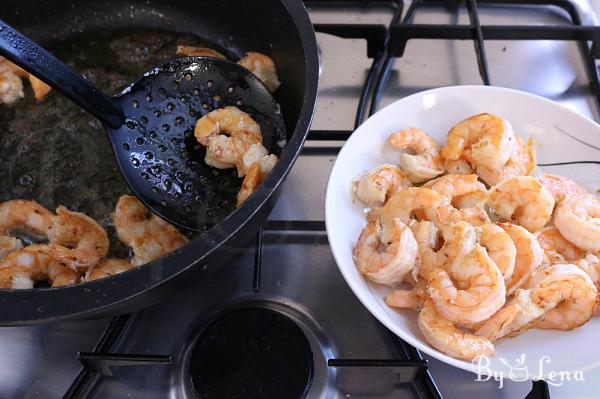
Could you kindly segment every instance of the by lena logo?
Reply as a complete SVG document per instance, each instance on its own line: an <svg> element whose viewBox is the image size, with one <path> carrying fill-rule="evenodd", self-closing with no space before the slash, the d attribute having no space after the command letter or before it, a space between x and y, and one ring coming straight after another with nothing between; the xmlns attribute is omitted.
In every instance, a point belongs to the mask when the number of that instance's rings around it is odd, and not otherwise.
<svg viewBox="0 0 600 399"><path fill-rule="evenodd" d="M552 359L546 355L542 356L537 363L537 367L533 370L529 369L526 363L526 354L524 353L512 361L500 356L497 360L505 367L501 370L490 370L490 358L483 356L472 361L472 369L477 375L476 381L488 381L492 379L498 382L498 388L504 387L504 379L507 378L514 381L539 380L543 379L549 384L553 386L561 386L566 381L585 381L583 371L546 371Z"/></svg>

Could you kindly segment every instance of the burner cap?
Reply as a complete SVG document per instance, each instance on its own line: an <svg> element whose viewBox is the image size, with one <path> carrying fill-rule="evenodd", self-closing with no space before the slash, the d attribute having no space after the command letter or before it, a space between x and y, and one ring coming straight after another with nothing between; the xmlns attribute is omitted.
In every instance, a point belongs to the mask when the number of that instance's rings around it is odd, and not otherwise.
<svg viewBox="0 0 600 399"><path fill-rule="evenodd" d="M190 368L191 380L196 396L200 398L301 398L305 396L311 383L313 374L313 358L309 343L302 330L291 319L279 312L264 308L246 308L227 313L216 320L205 329L194 345L190 359Z"/></svg>

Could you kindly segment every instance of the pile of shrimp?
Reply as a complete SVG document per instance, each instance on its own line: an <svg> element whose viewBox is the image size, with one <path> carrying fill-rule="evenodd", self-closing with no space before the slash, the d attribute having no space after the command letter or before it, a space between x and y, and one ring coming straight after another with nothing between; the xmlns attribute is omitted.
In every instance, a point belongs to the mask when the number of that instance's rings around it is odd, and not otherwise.
<svg viewBox="0 0 600 399"><path fill-rule="evenodd" d="M119 198L113 217L115 229L120 240L131 249L132 255L129 259L107 258L109 250L109 240L106 231L93 219L82 213L71 211L62 206L57 207L55 214L33 200L12 200L0 203L0 288L20 289L33 288L37 282L46 282L53 287L65 286L94 280L114 275L155 260L187 243L187 238L171 225L149 212L136 197L124 195ZM28 245L14 235L25 232L35 242Z"/></svg>
<svg viewBox="0 0 600 399"><path fill-rule="evenodd" d="M413 309L418 311L418 325L427 342L436 349L452 357L468 360L495 354L494 343L533 328L568 330L583 326L596 312L600 279L600 199L569 178L540 172L536 168L534 143L515 134L510 123L501 117L485 113L470 117L452 127L442 148L427 134L413 127L391 134L387 144L399 150L398 164L385 164L365 173L354 181L353 192L356 199L369 209L367 220L354 249L354 261L359 271L370 281L393 288L385 298L385 304L396 309Z"/></svg>

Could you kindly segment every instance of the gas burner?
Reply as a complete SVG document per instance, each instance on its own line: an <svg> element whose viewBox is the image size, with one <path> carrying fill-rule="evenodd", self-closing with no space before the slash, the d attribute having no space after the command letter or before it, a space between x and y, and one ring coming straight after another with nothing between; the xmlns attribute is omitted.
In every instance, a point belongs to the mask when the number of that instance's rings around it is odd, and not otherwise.
<svg viewBox="0 0 600 399"><path fill-rule="evenodd" d="M194 392L198 398L303 398L310 387L313 376L313 356L308 339L298 325L282 313L267 308L243 308L224 314L214 321L204 330L195 343L190 355L189 373Z"/></svg>

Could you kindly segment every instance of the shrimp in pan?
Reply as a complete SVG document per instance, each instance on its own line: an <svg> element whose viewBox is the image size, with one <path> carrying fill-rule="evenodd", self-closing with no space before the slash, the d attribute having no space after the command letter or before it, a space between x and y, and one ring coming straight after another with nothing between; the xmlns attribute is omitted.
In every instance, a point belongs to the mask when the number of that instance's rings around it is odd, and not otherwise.
<svg viewBox="0 0 600 399"><path fill-rule="evenodd" d="M0 288L7 288L20 289L33 288L35 282L46 280L54 287L69 285L77 283L77 276L76 272L51 256L40 251L45 245L36 244L11 253L0 261Z"/></svg>
<svg viewBox="0 0 600 399"><path fill-rule="evenodd" d="M367 206L379 205L383 205L387 199L396 193L412 186L411 182L403 171L394 165L388 164L384 164L371 171L365 173L358 178L354 183L354 192L356 197Z"/></svg>
<svg viewBox="0 0 600 399"><path fill-rule="evenodd" d="M276 165L278 158L276 155L272 154L265 156L254 163L247 172L242 183L242 186L237 196L237 207L239 207L249 196L255 192L258 187L264 180Z"/></svg>
<svg viewBox="0 0 600 399"><path fill-rule="evenodd" d="M554 224L565 238L579 248L589 251L596 251L600 250L600 198L591 194L576 193L569 195L563 199L557 207L554 220Z"/></svg>
<svg viewBox="0 0 600 399"><path fill-rule="evenodd" d="M271 93L275 92L281 84L280 82L275 64L271 58L264 54L256 52L248 52L243 58L238 61L239 65L247 69L254 74L257 78L263 82L263 83Z"/></svg>
<svg viewBox="0 0 600 399"><path fill-rule="evenodd" d="M54 216L53 213L34 201L18 199L7 201L0 203L0 234L9 235L12 230L24 230L37 235L46 237L52 225Z"/></svg>
<svg viewBox="0 0 600 399"><path fill-rule="evenodd" d="M364 274L370 280L381 284L392 285L401 283L411 271L415 263L418 249L416 240L410 228L399 219L395 218L388 223L382 224L374 222L368 224L361 233L354 250L354 260L360 272Z"/></svg>
<svg viewBox="0 0 600 399"><path fill-rule="evenodd" d="M532 232L534 232L544 227L551 218L555 202L554 198L551 194L539 181L532 177L528 176L520 176L507 179L492 188L490 192L487 204L489 210L505 220L517 223Z"/></svg>
<svg viewBox="0 0 600 399"><path fill-rule="evenodd" d="M404 153L400 154L400 167L408 176L413 183L419 183L431 179L444 173L443 163L440 154L440 149L436 142L430 136L418 129L412 128L408 128L392 134L388 140L391 145L398 149L404 150L408 149L414 151L415 155Z"/></svg>
<svg viewBox="0 0 600 399"><path fill-rule="evenodd" d="M200 56L217 58L222 59L227 59L224 55L217 51L213 49L205 47L199 47L183 45L178 45L176 49L176 54L186 56Z"/></svg>
<svg viewBox="0 0 600 399"><path fill-rule="evenodd" d="M511 124L506 120L492 114L484 113L467 118L456 125L448 132L447 143L442 149L441 155L447 163L465 158L475 169L479 164L493 170L499 168L507 163L513 151L515 144L515 136Z"/></svg>
<svg viewBox="0 0 600 399"><path fill-rule="evenodd" d="M129 261L125 259L110 258L106 259L97 265L87 271L84 278L85 281L91 281L107 277L130 270L133 266Z"/></svg>
<svg viewBox="0 0 600 399"><path fill-rule="evenodd" d="M470 360L482 356L493 356L495 352L494 346L488 338L467 333L460 330L450 321L442 316L436 309L431 299L424 302L425 303L418 316L418 325L420 330L429 344L438 350L450 356L461 359Z"/></svg>

